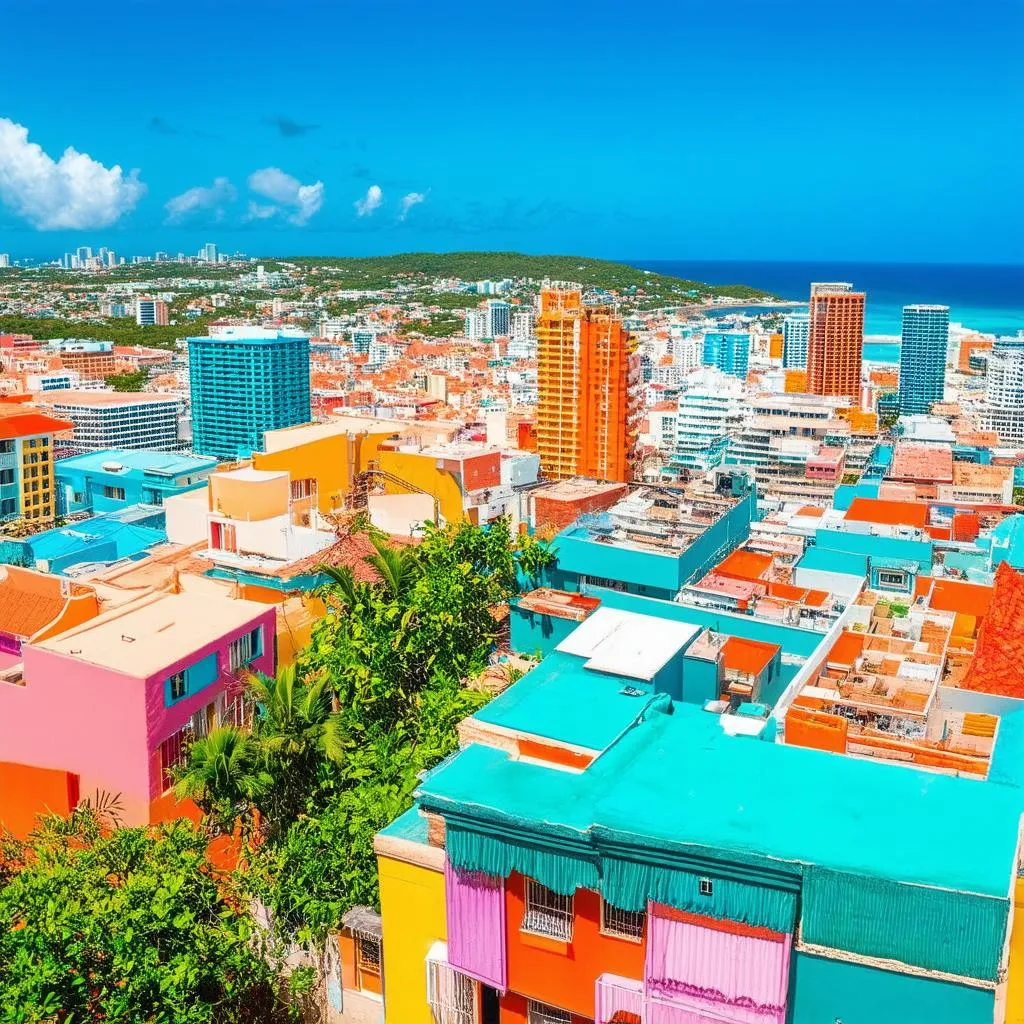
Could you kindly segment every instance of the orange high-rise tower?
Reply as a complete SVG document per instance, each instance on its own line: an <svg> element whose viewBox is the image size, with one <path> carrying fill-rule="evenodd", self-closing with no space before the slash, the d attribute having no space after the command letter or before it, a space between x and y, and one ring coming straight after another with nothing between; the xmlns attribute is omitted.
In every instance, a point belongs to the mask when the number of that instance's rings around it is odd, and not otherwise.
<svg viewBox="0 0 1024 1024"><path fill-rule="evenodd" d="M865 292L853 292L851 283L812 283L809 308L809 327L807 357L807 391L819 395L849 396L856 403L860 398L864 320Z"/></svg>
<svg viewBox="0 0 1024 1024"><path fill-rule="evenodd" d="M633 341L610 306L583 307L579 290L545 289L541 295L541 309L535 327L538 344L538 386L537 445L543 475L552 480L580 476L625 483L632 479L639 410L639 365Z"/></svg>

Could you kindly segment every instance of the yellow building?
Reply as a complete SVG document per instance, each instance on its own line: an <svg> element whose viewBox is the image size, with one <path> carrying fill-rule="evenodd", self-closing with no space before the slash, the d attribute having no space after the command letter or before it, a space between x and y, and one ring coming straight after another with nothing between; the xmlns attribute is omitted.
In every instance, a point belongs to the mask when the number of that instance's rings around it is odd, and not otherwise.
<svg viewBox="0 0 1024 1024"><path fill-rule="evenodd" d="M383 929L383 980L385 1003L385 1024L435 1024L427 998L426 960L432 945L447 940L444 873L444 849L427 844L427 822L414 807L377 835L375 842L379 873L381 914Z"/></svg>
<svg viewBox="0 0 1024 1024"><path fill-rule="evenodd" d="M1012 928L1010 938L1008 969L1008 979L1006 989L1005 1024L1024 1024L1024 878L1018 877L1015 882L1014 899L1014 911L1012 917Z"/></svg>
<svg viewBox="0 0 1024 1024"><path fill-rule="evenodd" d="M35 522L53 521L56 513L56 494L54 484L53 455L53 435L72 430L72 424L38 412L21 412L0 417L0 521L21 518Z"/></svg>

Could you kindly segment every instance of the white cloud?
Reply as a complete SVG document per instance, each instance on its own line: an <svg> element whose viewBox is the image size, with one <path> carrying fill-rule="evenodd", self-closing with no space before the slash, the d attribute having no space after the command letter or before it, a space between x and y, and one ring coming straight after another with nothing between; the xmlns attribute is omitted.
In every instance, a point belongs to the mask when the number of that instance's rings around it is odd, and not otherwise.
<svg viewBox="0 0 1024 1024"><path fill-rule="evenodd" d="M399 217L400 220L404 220L407 216L412 207L425 201L426 197L426 193L411 192L402 197L401 202L401 211Z"/></svg>
<svg viewBox="0 0 1024 1024"><path fill-rule="evenodd" d="M223 217L223 206L237 199L237 191L233 184L225 177L216 177L210 187L196 186L174 197L164 205L167 212L166 222L170 224L178 223L196 211L214 210L217 220Z"/></svg>
<svg viewBox="0 0 1024 1024"><path fill-rule="evenodd" d="M371 185L368 189L366 195L361 199L357 200L354 204L358 217L370 216L383 203L383 194L380 185Z"/></svg>
<svg viewBox="0 0 1024 1024"><path fill-rule="evenodd" d="M274 207L250 202L248 218L264 219L288 211L288 220L293 224L300 226L305 224L322 208L324 193L323 181L304 186L295 178L276 167L267 167L254 172L248 179L249 189L279 205Z"/></svg>
<svg viewBox="0 0 1024 1024"><path fill-rule="evenodd" d="M281 212L280 208L271 204L261 204L254 201L250 200L246 214L244 219L248 221L253 220L262 220L271 218Z"/></svg>
<svg viewBox="0 0 1024 1024"><path fill-rule="evenodd" d="M28 141L28 129L6 118L0 118L0 200L17 215L41 230L100 228L108 226L133 209L146 191L146 186L139 180L137 169L125 174L119 164L109 168L69 146L57 162L38 145Z"/></svg>

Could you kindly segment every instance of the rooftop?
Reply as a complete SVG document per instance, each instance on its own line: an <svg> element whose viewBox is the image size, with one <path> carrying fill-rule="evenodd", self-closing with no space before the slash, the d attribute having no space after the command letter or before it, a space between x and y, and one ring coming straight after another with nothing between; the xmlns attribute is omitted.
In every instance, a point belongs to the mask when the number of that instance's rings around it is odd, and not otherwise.
<svg viewBox="0 0 1024 1024"><path fill-rule="evenodd" d="M146 404L180 404L181 399L179 395L148 392L134 392L128 393L70 390L70 389L56 391L40 392L33 397L36 402L57 406L116 406Z"/></svg>
<svg viewBox="0 0 1024 1024"><path fill-rule="evenodd" d="M225 600L188 593L177 594L159 593L132 605L127 609L108 612L75 629L36 645L41 649L139 678L147 678L160 672L208 644L215 642L231 631L241 629L269 611L271 606L243 600Z"/></svg>
<svg viewBox="0 0 1024 1024"><path fill-rule="evenodd" d="M120 472L109 468L110 464L118 464L123 468L119 471L139 471L174 477L213 469L219 464L216 458L147 450L108 449L94 452L90 452L60 460L56 467L57 472L73 469L89 472Z"/></svg>
<svg viewBox="0 0 1024 1024"><path fill-rule="evenodd" d="M902 442L896 445L891 466L888 474L891 478L927 482L951 482L953 473L953 459L952 450L948 446L935 444Z"/></svg>

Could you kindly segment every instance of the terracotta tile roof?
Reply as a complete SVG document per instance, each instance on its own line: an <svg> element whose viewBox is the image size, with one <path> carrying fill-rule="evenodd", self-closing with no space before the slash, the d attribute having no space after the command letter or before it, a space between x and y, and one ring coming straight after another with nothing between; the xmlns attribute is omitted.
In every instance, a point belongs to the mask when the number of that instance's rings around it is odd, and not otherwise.
<svg viewBox="0 0 1024 1024"><path fill-rule="evenodd" d="M1004 562L1000 564L996 573L994 592L988 614L980 630L975 655L962 684L964 689L1020 698L1024 695L1024 573L1017 572Z"/></svg>
<svg viewBox="0 0 1024 1024"><path fill-rule="evenodd" d="M0 584L0 631L19 637L29 638L57 618L67 601L60 593L59 581L54 581L57 585L52 588L22 586L9 575Z"/></svg>

